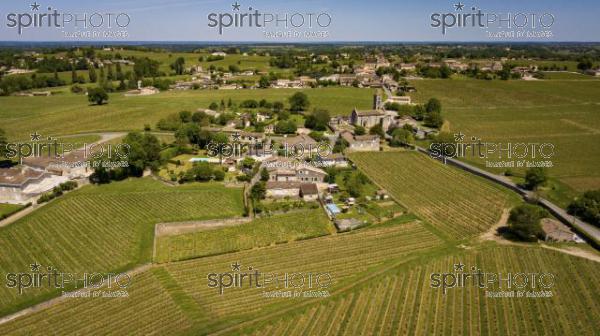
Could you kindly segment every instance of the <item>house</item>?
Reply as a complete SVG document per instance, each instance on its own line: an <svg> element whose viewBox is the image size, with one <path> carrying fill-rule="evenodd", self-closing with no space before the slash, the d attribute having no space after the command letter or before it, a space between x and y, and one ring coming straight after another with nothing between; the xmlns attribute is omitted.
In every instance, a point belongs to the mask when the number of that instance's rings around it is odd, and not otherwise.
<svg viewBox="0 0 600 336"><path fill-rule="evenodd" d="M392 123L393 119L391 115L384 112L386 111L376 109L374 110L358 110L355 108L352 112L350 118L350 123L356 126L361 126L367 129L369 129L376 125L381 125L386 131Z"/></svg>
<svg viewBox="0 0 600 336"><path fill-rule="evenodd" d="M274 128L275 128L274 124L269 124L264 126L264 133L267 134L274 134Z"/></svg>
<svg viewBox="0 0 600 336"><path fill-rule="evenodd" d="M328 155L323 157L319 157L315 160L319 163L319 165L326 167L346 167L348 166L348 162L344 156L340 153L332 153Z"/></svg>
<svg viewBox="0 0 600 336"><path fill-rule="evenodd" d="M386 101L386 103L395 103L401 105L410 105L411 103L411 97L409 96L390 96Z"/></svg>
<svg viewBox="0 0 600 336"><path fill-rule="evenodd" d="M303 87L306 87L314 85L317 83L317 80L313 78L306 76L300 76L299 79Z"/></svg>
<svg viewBox="0 0 600 336"><path fill-rule="evenodd" d="M45 171L58 176L65 176L71 179L83 178L88 177L92 174L92 170L86 163L90 158L88 157L94 153L87 153L82 149L79 150L75 150L61 157L56 157L44 155L42 156L31 156L23 159L23 164L36 170Z"/></svg>
<svg viewBox="0 0 600 336"><path fill-rule="evenodd" d="M7 168L0 169L0 202L19 203L26 203L32 198L50 190L62 183L68 181L69 177L54 175L47 171L39 169L35 169L24 166L19 167Z"/></svg>
<svg viewBox="0 0 600 336"><path fill-rule="evenodd" d="M357 80L357 76L352 74L342 74L344 75L339 75L339 84L343 86L352 86L355 81L359 81Z"/></svg>
<svg viewBox="0 0 600 336"><path fill-rule="evenodd" d="M296 176L298 181L305 182L323 182L327 174L326 172L321 169L313 167L308 165L300 166L296 169Z"/></svg>
<svg viewBox="0 0 600 336"><path fill-rule="evenodd" d="M401 72L402 70L406 71L415 71L416 69L416 64L412 63L401 63L398 68Z"/></svg>
<svg viewBox="0 0 600 336"><path fill-rule="evenodd" d="M128 91L123 95L128 96L144 96L151 95L159 93L159 91L157 88L150 86L146 87L144 87L133 90Z"/></svg>
<svg viewBox="0 0 600 336"><path fill-rule="evenodd" d="M269 173L269 181L278 182L291 182L298 181L296 172L292 169L276 168L271 170L268 169Z"/></svg>
<svg viewBox="0 0 600 336"><path fill-rule="evenodd" d="M596 77L600 76L600 69L590 69L586 71L585 74L590 75Z"/></svg>
<svg viewBox="0 0 600 336"><path fill-rule="evenodd" d="M379 151L380 147L380 140L379 136L375 135L370 135L354 136L351 132L347 131L343 131L340 135L349 145L347 150L354 151Z"/></svg>
<svg viewBox="0 0 600 336"><path fill-rule="evenodd" d="M350 118L346 116L334 116L336 117L331 117L329 122L328 124L331 129L335 131L341 127L350 125Z"/></svg>
<svg viewBox="0 0 600 336"><path fill-rule="evenodd" d="M255 132L241 132L237 134L239 134L239 138L240 142L247 143L256 143L263 142L266 138L264 134L263 133Z"/></svg>
<svg viewBox="0 0 600 336"><path fill-rule="evenodd" d="M418 123L413 117L409 116L404 116L397 120L396 121L395 125L397 128L401 128L405 126L405 125L409 125L413 127L414 128L418 128L419 124Z"/></svg>
<svg viewBox="0 0 600 336"><path fill-rule="evenodd" d="M305 134L302 134L294 137L286 137L282 142L283 146L289 150L295 150L298 152L304 152L299 154L307 155L311 155L310 151L313 151L317 149L318 143L314 139L309 136Z"/></svg>
<svg viewBox="0 0 600 336"><path fill-rule="evenodd" d="M291 198L295 198L299 197L300 193L300 186L303 185L299 182L289 182L267 181L266 184L266 196L270 198L283 198L287 197Z"/></svg>
<svg viewBox="0 0 600 336"><path fill-rule="evenodd" d="M429 129L420 128L416 128L414 131L415 135L416 138L422 140L422 139L426 139L428 136L437 134L437 131Z"/></svg>
<svg viewBox="0 0 600 336"><path fill-rule="evenodd" d="M212 117L216 118L220 116L221 113L210 109L199 108L198 110L197 108L197 112L202 112L211 117Z"/></svg>
<svg viewBox="0 0 600 336"><path fill-rule="evenodd" d="M318 183L323 182L328 173L320 169L304 163L298 162L288 158L278 157L274 157L265 160L263 165L267 170L269 174L269 181L278 182L305 182Z"/></svg>
<svg viewBox="0 0 600 336"><path fill-rule="evenodd" d="M319 192L316 184L314 183L306 183L300 185L300 196L303 200L308 201L314 201L318 200L319 194Z"/></svg>
<svg viewBox="0 0 600 336"><path fill-rule="evenodd" d="M221 57L225 57L228 55L224 52L218 51L220 52L214 52L211 54L212 56Z"/></svg>

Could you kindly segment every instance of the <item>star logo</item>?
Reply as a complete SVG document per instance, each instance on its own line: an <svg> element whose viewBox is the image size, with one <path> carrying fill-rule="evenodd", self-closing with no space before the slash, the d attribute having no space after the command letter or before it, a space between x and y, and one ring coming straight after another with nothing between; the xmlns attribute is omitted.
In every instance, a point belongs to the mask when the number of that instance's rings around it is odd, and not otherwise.
<svg viewBox="0 0 600 336"><path fill-rule="evenodd" d="M458 264L454 264L454 271L461 271L461 273L464 269L464 267L465 265L460 262Z"/></svg>
<svg viewBox="0 0 600 336"><path fill-rule="evenodd" d="M238 133L240 132L234 132L236 133L232 134L232 139L235 141L239 141L241 137L242 136Z"/></svg>
<svg viewBox="0 0 600 336"><path fill-rule="evenodd" d="M32 272L39 272L41 265L36 262L32 263L34 264L30 264L31 273Z"/></svg>
<svg viewBox="0 0 600 336"><path fill-rule="evenodd" d="M41 135L36 132L32 133L34 134L30 134L31 140L32 141L39 141L41 139Z"/></svg>
<svg viewBox="0 0 600 336"><path fill-rule="evenodd" d="M31 6L31 10L34 11L34 10L37 11L39 10L40 4L39 4L36 2L34 2L34 3L29 6Z"/></svg>
<svg viewBox="0 0 600 336"><path fill-rule="evenodd" d="M455 9L455 11L462 11L465 5L460 2L454 5Z"/></svg>
<svg viewBox="0 0 600 336"><path fill-rule="evenodd" d="M240 271L241 269L241 265L240 263L236 261L235 263L231 264L232 271Z"/></svg>
<svg viewBox="0 0 600 336"><path fill-rule="evenodd" d="M462 133L462 132L458 132L460 133L454 134L454 138L456 142L462 142L464 140L465 134Z"/></svg>
<svg viewBox="0 0 600 336"><path fill-rule="evenodd" d="M236 0L236 3L234 4L232 4L233 10L238 11L240 10L240 6L241 6Z"/></svg>

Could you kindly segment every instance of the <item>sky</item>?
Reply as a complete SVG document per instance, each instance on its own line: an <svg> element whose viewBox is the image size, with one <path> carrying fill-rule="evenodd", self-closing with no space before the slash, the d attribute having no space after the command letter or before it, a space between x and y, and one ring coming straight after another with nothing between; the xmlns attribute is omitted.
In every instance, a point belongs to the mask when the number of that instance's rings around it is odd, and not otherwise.
<svg viewBox="0 0 600 336"><path fill-rule="evenodd" d="M13 0L0 2L0 41L203 41L311 42L356 41L444 42L503 42L600 41L600 21L596 18L600 11L600 0L509 0L501 1L479 0L449 1L439 0L348 0L344 1L322 0L288 0L284 1L256 0L223 1L215 0L106 0L102 1L80 0L46 0L28 1ZM484 23L499 17L513 19L512 23L523 24L526 16L528 24L521 28L492 22L485 27L458 27L452 24L460 15L481 12ZM264 25L265 18L282 18L278 27L272 22L263 27L246 27L249 23L244 20L244 27L226 27L233 14L259 13L259 24ZM48 26L47 18L42 18L42 27L36 27L28 21L41 14L53 13L56 9L58 27ZM441 27L433 27L432 14L439 19L445 18L447 25L444 34ZM88 19L88 27L83 27L83 20L75 27L73 22L62 23L75 16ZM118 14L120 19L121 28L114 21ZM223 31L219 33L219 16ZM90 21L99 27L90 27ZM211 13L215 21L209 20ZM299 27L291 27L292 23ZM467 18L469 24L473 21Z"/></svg>

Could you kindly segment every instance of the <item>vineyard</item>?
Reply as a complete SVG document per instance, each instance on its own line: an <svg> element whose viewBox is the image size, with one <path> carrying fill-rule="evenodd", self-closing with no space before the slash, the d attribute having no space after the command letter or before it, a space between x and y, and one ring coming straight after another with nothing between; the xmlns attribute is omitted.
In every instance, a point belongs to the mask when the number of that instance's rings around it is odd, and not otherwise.
<svg viewBox="0 0 600 336"><path fill-rule="evenodd" d="M172 236L162 236L157 238L155 261L160 262L174 261L243 250L291 241L330 234L334 230L322 209L309 209L275 216L256 219L249 223L222 228L206 230Z"/></svg>
<svg viewBox="0 0 600 336"><path fill-rule="evenodd" d="M105 325L106 330L118 325L120 334L133 334L140 325L158 326L175 326L169 333L178 333L191 324L194 329L204 333L234 326L240 321L279 311L283 308L317 301L322 299L298 298L262 298L263 288L232 288L220 295L217 289L207 287L207 273L231 272L233 263L238 262L244 270L252 266L264 273L273 272L329 272L333 280L330 289L332 293L349 288L355 284L372 278L400 263L434 252L441 242L418 222L398 222L382 226L375 226L350 233L333 235L246 251L155 266L150 270L131 278L136 290L132 289L128 299L97 301L86 299L68 299L49 308L16 319L0 326L0 334L35 334L56 328L65 333L77 333L81 330L90 330L85 327L88 323L95 326ZM153 284L147 282L160 283L162 288L168 292L168 298ZM139 309L150 313L139 314ZM171 306L175 301L180 308Z"/></svg>
<svg viewBox="0 0 600 336"><path fill-rule="evenodd" d="M498 222L504 209L510 206L517 198L511 196L506 192L487 182L455 168L445 165L418 153L409 152L387 153L354 153L351 158L373 181L388 191L395 200L404 205L430 223L446 235L454 239L460 239L476 235L485 231Z"/></svg>
<svg viewBox="0 0 600 336"><path fill-rule="evenodd" d="M1 274L30 271L30 264L39 263L43 267L52 266L62 272L76 273L107 272L128 268L151 259L154 223L168 221L178 221L242 215L242 192L238 189L229 189L215 185L193 185L182 187L167 187L156 181L148 179L137 179L100 186L88 186L59 198L40 209L8 226L0 228L0 270ZM15 290L0 285L0 315L52 295L47 288L26 290L22 296Z"/></svg>
<svg viewBox="0 0 600 336"><path fill-rule="evenodd" d="M537 248L509 247L496 247L434 260L424 265L417 265L385 277L339 296L305 308L295 314L288 314L282 318L273 318L246 328L245 333L256 335L416 335L596 335L600 327L600 313L597 308L600 298L600 286L597 281L600 269L595 262ZM485 291L474 286L450 289L445 296L441 290L431 288L429 276L433 272L453 272L453 264L463 262L467 267L476 266L486 272L514 273L523 272L550 272L556 276L555 286L551 289L554 295L549 298L495 298L485 297Z"/></svg>

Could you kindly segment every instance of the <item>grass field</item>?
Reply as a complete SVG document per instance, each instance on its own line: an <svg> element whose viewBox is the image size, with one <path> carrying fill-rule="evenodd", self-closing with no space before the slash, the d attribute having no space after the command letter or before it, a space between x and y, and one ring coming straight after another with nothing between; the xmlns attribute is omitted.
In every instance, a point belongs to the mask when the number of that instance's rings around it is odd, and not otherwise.
<svg viewBox="0 0 600 336"><path fill-rule="evenodd" d="M10 204L0 203L0 219L4 218L4 216L8 216L8 215L12 214L17 211L23 207L22 205Z"/></svg>
<svg viewBox="0 0 600 336"><path fill-rule="evenodd" d="M244 268L253 266L263 272L329 272L333 279L330 290L339 291L354 285L362 277L375 275L369 271L378 267L389 268L391 262L404 262L411 259L417 252L426 253L442 243L418 222L398 222L388 225L375 227L350 233L334 235L247 251L156 266L151 270L132 277L132 285L129 298L95 300L81 299L70 299L0 326L0 334L35 334L50 328L66 334L83 332L107 323L111 325L95 330L105 332L118 325L120 334L138 334L137 328L145 328L146 319L149 328L156 327L159 331L166 327L173 326L169 333L196 332L207 333L226 327L236 326L240 322L265 314L278 312L283 308L306 302L317 302L321 299L265 298L261 296L262 288L229 289L221 296L217 289L207 287L206 273L231 271L231 264L237 261Z"/></svg>
<svg viewBox="0 0 600 336"><path fill-rule="evenodd" d="M9 138L26 138L33 130L43 134L61 135L82 132L142 130L145 124L155 127L158 121L170 114L184 110L195 111L199 108L207 108L211 102L220 102L223 98L226 102L229 98L238 103L247 99L265 99L269 101L281 101L287 103L287 99L299 90L287 89L267 89L263 90L218 90L172 91L149 96L133 97L125 97L121 93L111 94L108 104L100 106L90 105L85 96L67 93L48 97L0 97L0 119L12 126L5 129ZM303 90L309 97L311 104L310 108L320 108L329 110L332 115L349 115L354 107L365 109L371 107L373 91L368 89L342 88L332 88L310 89Z"/></svg>
<svg viewBox="0 0 600 336"><path fill-rule="evenodd" d="M389 192L395 200L426 220L444 234L453 239L461 239L482 233L498 222L503 210L518 200L517 196L500 189L488 182L457 169L443 164L419 153L413 152L404 152L386 153L373 152L369 153L355 153L350 156L351 160L377 184Z"/></svg>
<svg viewBox="0 0 600 336"><path fill-rule="evenodd" d="M593 80L579 81L566 80L530 81L491 81L465 80L448 82L440 80L421 80L412 82L419 91L411 95L418 102L423 102L432 97L436 97L442 101L445 118L449 119L451 131L455 133L461 132L467 135L465 139L475 136L484 142L539 143L553 143L555 155L551 159L554 165L549 171L550 175L578 191L600 187L600 172L597 168L600 163L600 147L594 144L600 143L600 94L600 81ZM481 165L486 164L483 160L466 160ZM503 169L490 169L501 174ZM515 168L517 172L523 170Z"/></svg>
<svg viewBox="0 0 600 336"><path fill-rule="evenodd" d="M2 274L27 271L30 264L37 263L45 266L52 266L60 271L73 273L94 272L107 272L129 268L137 264L147 262L151 260L154 224L159 222L180 221L238 216L243 212L242 193L240 189L229 189L216 184L194 184L177 187L168 187L159 182L149 179L137 179L100 186L87 186L61 197L29 215L8 226L0 228L0 245L2 249L0 256L0 270ZM32 289L19 296L16 290L1 286L0 291L0 315L52 295L48 290Z"/></svg>
<svg viewBox="0 0 600 336"><path fill-rule="evenodd" d="M269 217L255 219L252 222L229 227L204 230L198 232L169 236L157 237L155 262L161 262L174 261L243 250L267 246L273 244L279 244L291 241L330 234L335 230L322 209L307 209Z"/></svg>
<svg viewBox="0 0 600 336"><path fill-rule="evenodd" d="M536 248L508 247L495 247L437 259L422 265L417 265L391 273L364 286L339 296L305 308L295 314L289 314L258 323L240 334L266 335L307 335L485 335L595 335L600 325L597 305L600 299L600 287L594 279L600 274L598 263ZM552 273L556 276L556 284L552 289L554 297L548 298L490 298L485 296L485 290L471 287L450 289L445 296L440 289L431 289L429 278L430 273L452 272L452 265L459 262L478 267L484 272L505 273L527 272Z"/></svg>

